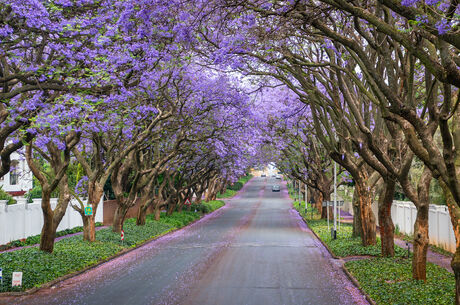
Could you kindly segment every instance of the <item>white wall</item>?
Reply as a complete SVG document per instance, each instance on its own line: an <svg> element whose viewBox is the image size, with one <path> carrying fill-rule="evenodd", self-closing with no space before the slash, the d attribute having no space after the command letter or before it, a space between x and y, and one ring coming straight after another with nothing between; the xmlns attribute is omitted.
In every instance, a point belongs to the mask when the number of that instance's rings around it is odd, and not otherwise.
<svg viewBox="0 0 460 305"><path fill-rule="evenodd" d="M455 237L447 206L436 205L430 204L429 211L429 234L430 244L438 246L448 251L455 252L456 246ZM400 232L408 235L412 235L414 231L414 225L417 211L415 206L412 202L406 201L398 201L394 200L392 207L391 214L394 225L399 227ZM378 226L378 209L377 202L373 202L372 209L376 218L377 224Z"/></svg>
<svg viewBox="0 0 460 305"><path fill-rule="evenodd" d="M41 207L41 199L34 200L34 203L27 204L25 199L19 199L16 205L6 205L6 202L0 200L0 245L5 244L11 241L29 237L40 234L43 223L43 219ZM58 227L58 231L59 231L83 225L80 214L69 205L61 222ZM103 222L103 205L102 200L98 207L96 217L96 222ZM57 203L57 198L51 200L53 210Z"/></svg>

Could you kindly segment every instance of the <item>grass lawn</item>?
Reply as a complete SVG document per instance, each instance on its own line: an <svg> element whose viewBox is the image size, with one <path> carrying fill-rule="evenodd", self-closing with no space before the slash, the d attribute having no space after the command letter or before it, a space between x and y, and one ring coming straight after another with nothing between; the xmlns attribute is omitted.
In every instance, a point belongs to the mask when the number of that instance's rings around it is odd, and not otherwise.
<svg viewBox="0 0 460 305"><path fill-rule="evenodd" d="M92 243L84 241L81 235L68 237L56 242L53 254L40 251L37 247L28 248L0 254L0 266L3 270L3 285L0 285L0 292L24 290L39 286L45 283L95 264L116 254L124 249L134 247L150 239L164 234L176 228L180 228L201 217L204 213L191 211L183 211L180 213L176 212L167 217L163 212L159 221L155 221L152 215L148 215L145 226L136 226L134 218L126 220L124 225L125 239L122 245L120 239L120 234L111 232L111 228L102 229L96 232L97 241ZM21 288L11 288L12 272L23 271L23 284ZM201 209L211 212L225 204L221 201L213 201L201 204Z"/></svg>

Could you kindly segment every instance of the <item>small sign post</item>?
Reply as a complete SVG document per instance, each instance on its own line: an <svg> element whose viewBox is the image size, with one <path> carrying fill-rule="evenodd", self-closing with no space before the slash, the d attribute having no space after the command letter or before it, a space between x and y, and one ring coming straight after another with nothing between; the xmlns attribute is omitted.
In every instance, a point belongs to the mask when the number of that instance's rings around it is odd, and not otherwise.
<svg viewBox="0 0 460 305"><path fill-rule="evenodd" d="M124 242L124 230L121 230L121 241L123 245Z"/></svg>
<svg viewBox="0 0 460 305"><path fill-rule="evenodd" d="M85 206L85 216L91 216L93 214L92 209L92 207L91 206L87 206L86 208Z"/></svg>
<svg viewBox="0 0 460 305"><path fill-rule="evenodd" d="M21 272L13 272L12 277L12 287L18 286L22 286L22 279L23 273Z"/></svg>
<svg viewBox="0 0 460 305"><path fill-rule="evenodd" d="M185 205L190 206L191 204L191 200L190 202L189 198L187 198L184 204Z"/></svg>
<svg viewBox="0 0 460 305"><path fill-rule="evenodd" d="M3 285L2 268L0 268L0 285Z"/></svg>

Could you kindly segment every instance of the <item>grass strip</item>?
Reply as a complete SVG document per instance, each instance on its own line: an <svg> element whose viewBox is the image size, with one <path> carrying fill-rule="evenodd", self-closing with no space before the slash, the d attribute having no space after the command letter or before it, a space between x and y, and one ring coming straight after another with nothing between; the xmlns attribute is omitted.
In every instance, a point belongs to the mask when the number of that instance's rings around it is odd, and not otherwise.
<svg viewBox="0 0 460 305"><path fill-rule="evenodd" d="M154 215L148 215L144 226L136 226L134 218L126 220L124 225L125 239L122 245L120 238L120 234L112 232L110 228L102 229L96 232L97 241L91 243L83 240L82 235L69 237L56 242L54 250L51 254L41 251L36 247L21 249L15 251L0 253L0 266L3 270L3 285L0 285L0 292L22 291L33 288L96 264L113 256L125 249L136 247L144 242L167 233L172 230L183 227L199 218L205 213L190 211L175 212L169 216L162 213L159 221L154 221ZM23 287L11 287L12 272L23 272ZM209 213L225 204L221 201L212 201L202 204Z"/></svg>
<svg viewBox="0 0 460 305"><path fill-rule="evenodd" d="M431 263L427 263L427 282L412 280L411 259L395 258L373 258L346 262L345 266L349 271L358 281L362 290L366 293L378 304L452 304L454 299L455 280L453 275L443 268Z"/></svg>

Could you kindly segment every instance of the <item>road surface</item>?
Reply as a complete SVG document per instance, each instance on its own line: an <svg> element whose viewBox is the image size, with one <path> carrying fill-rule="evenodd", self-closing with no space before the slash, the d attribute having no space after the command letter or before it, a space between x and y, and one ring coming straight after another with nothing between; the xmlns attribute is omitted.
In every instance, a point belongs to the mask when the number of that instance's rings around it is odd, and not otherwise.
<svg viewBox="0 0 460 305"><path fill-rule="evenodd" d="M265 305L296 304L367 304L364 298L346 277L340 267L340 263L332 258L291 207L285 184L271 178L253 178L238 196L228 201L225 207L190 226L149 243L142 247L80 275L62 282L54 287L41 290L33 295L0 300L9 304L44 304L48 305L59 304L196 304L261 304ZM274 183L281 184L281 192L272 192L271 188Z"/></svg>

